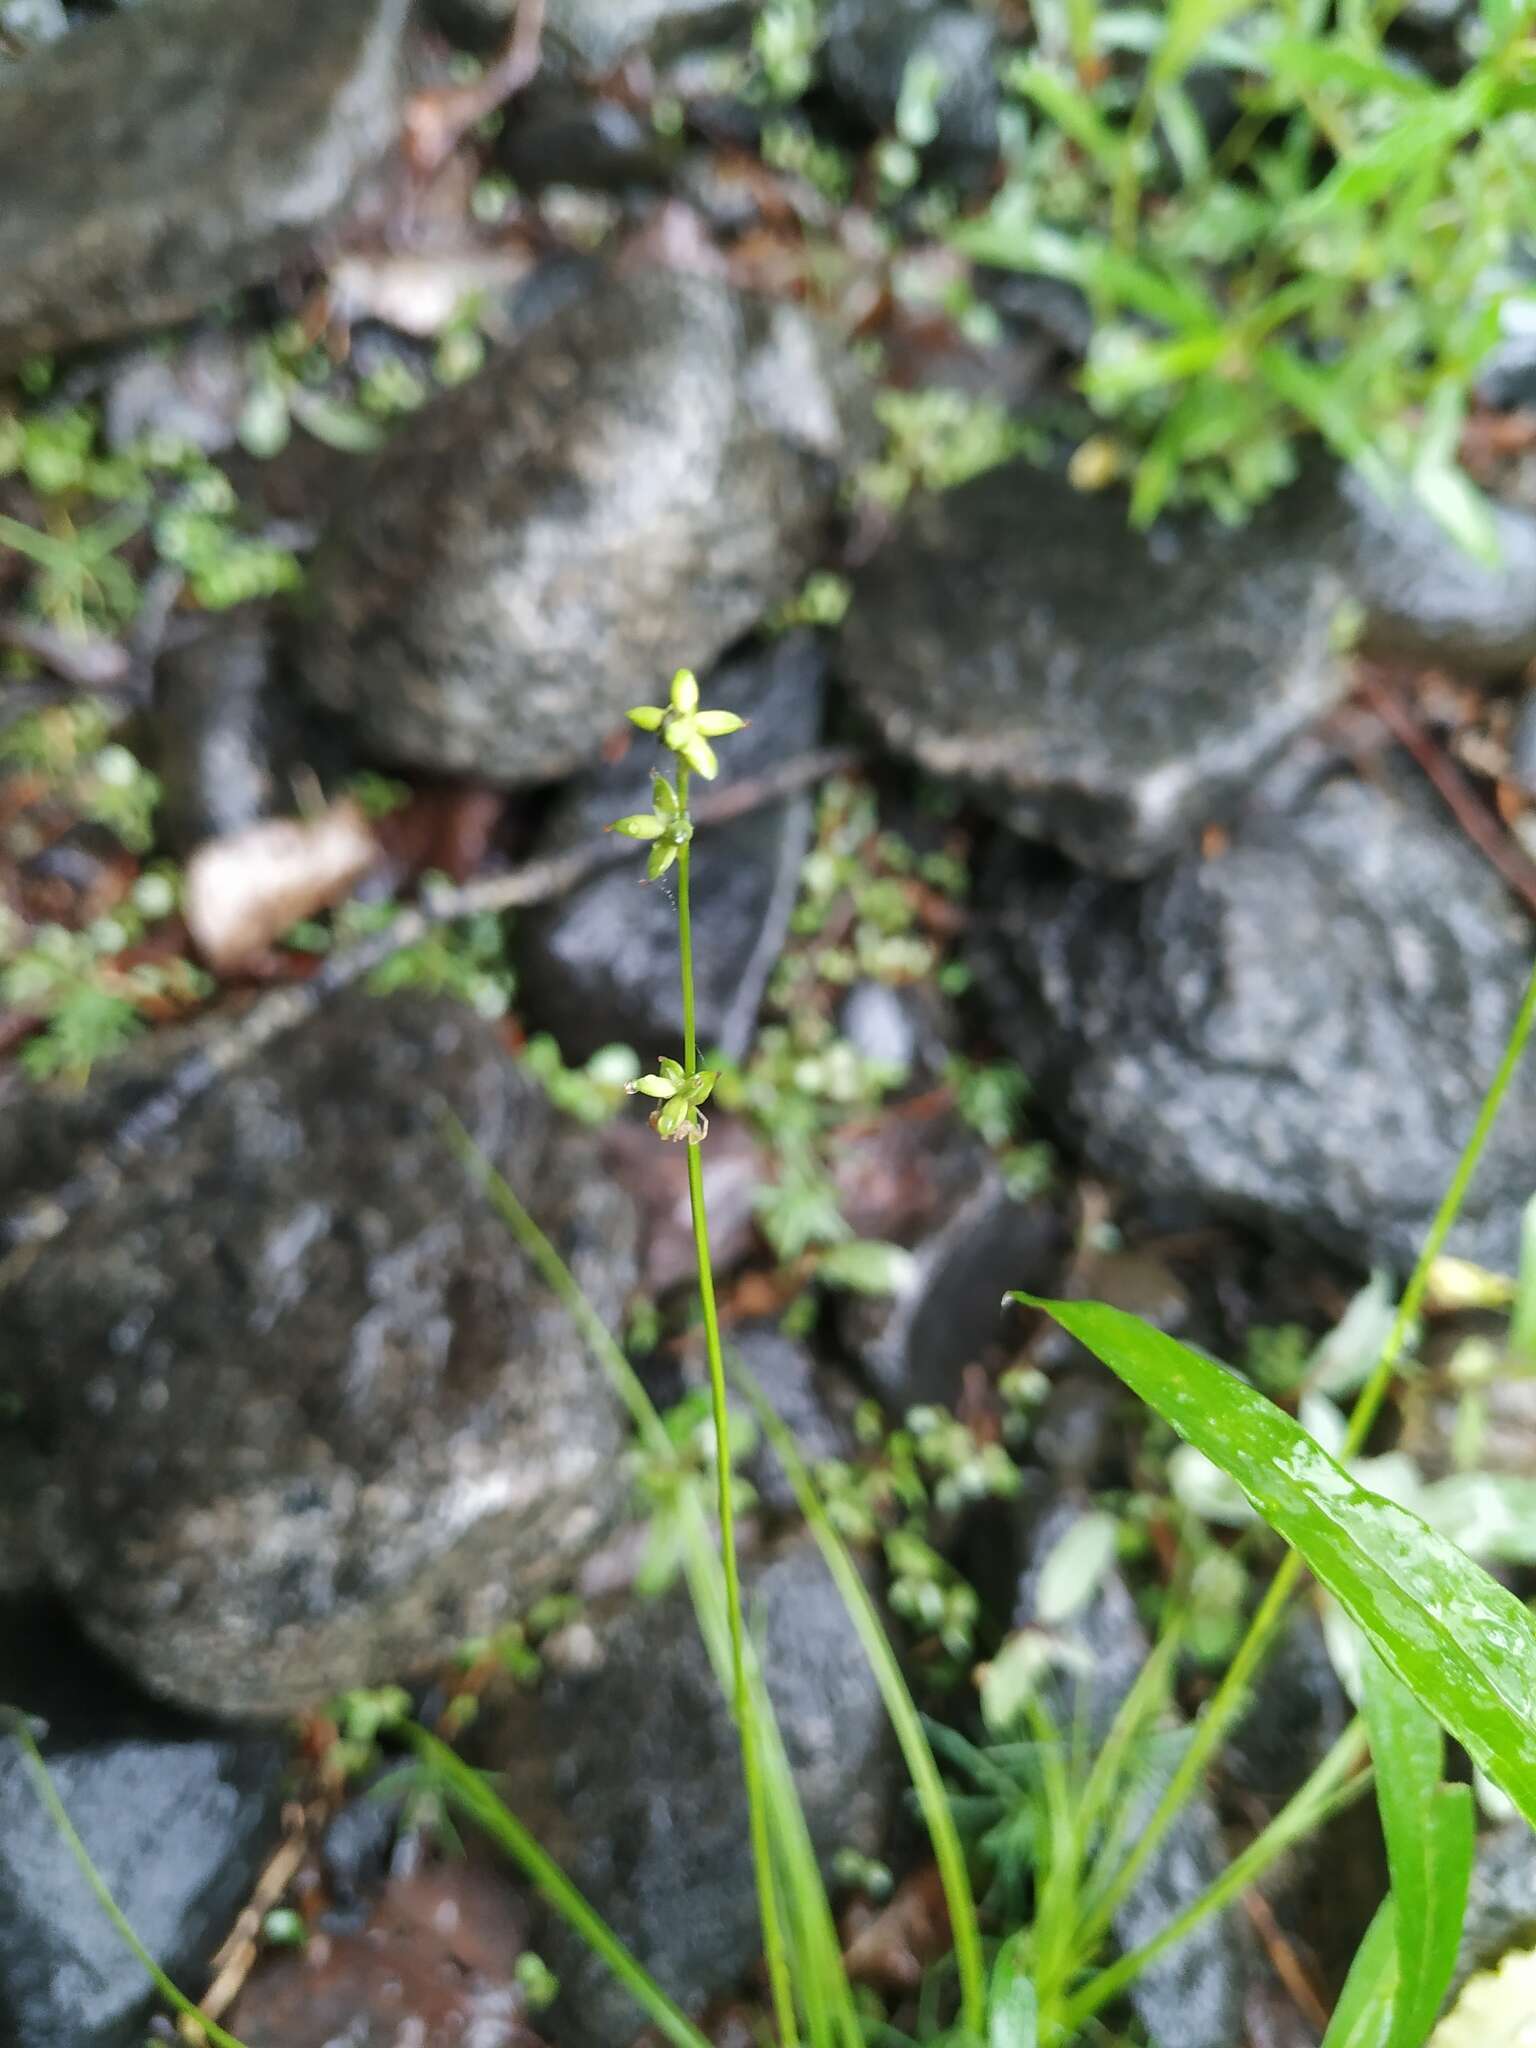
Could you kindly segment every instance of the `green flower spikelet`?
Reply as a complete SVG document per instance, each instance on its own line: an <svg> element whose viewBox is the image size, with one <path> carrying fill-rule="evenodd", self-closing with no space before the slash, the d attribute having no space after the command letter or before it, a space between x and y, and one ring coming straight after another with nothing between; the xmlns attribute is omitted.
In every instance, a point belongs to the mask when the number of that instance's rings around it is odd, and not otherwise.
<svg viewBox="0 0 1536 2048"><path fill-rule="evenodd" d="M701 1107L712 1092L718 1077L716 1070L703 1069L689 1076L679 1061L662 1056L658 1061L658 1071L628 1083L626 1093L644 1095L658 1101L661 1105L651 1116L652 1125L662 1138L697 1145L708 1133L708 1120Z"/></svg>

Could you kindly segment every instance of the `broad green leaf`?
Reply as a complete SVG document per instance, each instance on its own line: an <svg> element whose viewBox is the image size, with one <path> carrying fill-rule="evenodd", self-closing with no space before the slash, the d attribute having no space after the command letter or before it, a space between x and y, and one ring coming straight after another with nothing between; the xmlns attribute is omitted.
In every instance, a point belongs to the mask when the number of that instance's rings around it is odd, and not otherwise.
<svg viewBox="0 0 1536 2048"><path fill-rule="evenodd" d="M1434 2022L1454 1971L1476 1838L1471 1788L1442 1783L1444 1741L1436 1723L1375 1655L1367 1655L1364 1704L1395 1909L1398 1980L1390 2048L1421 2048Z"/></svg>
<svg viewBox="0 0 1536 2048"><path fill-rule="evenodd" d="M1025 1968L1025 1934L1021 1931L1010 1936L1002 1945L995 1960L989 1984L987 2048L1036 2048L1038 2037L1038 2010L1035 1990Z"/></svg>
<svg viewBox="0 0 1536 2048"><path fill-rule="evenodd" d="M1047 1312L1188 1440L1237 1481L1260 1514L1286 1539L1371 1641L1383 1661L1532 1822L1536 1822L1536 1625L1522 1603L1416 1515L1364 1489L1286 1413L1217 1364L1126 1313L1102 1304L1040 1300L1020 1293L1012 1298Z"/></svg>
<svg viewBox="0 0 1536 2048"><path fill-rule="evenodd" d="M1395 1903L1389 1895L1372 1920L1355 1955L1323 2041L1322 2048L1389 2048L1394 2020L1398 1955Z"/></svg>

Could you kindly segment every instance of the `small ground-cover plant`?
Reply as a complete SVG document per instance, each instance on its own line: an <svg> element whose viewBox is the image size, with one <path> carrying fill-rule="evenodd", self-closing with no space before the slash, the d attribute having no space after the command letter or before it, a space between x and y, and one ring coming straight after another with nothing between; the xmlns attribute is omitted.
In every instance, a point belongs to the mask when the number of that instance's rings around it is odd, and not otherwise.
<svg viewBox="0 0 1536 2048"><path fill-rule="evenodd" d="M1133 470L1132 517L1143 524L1172 499L1201 499L1231 519L1296 475L1301 437L1314 432L1388 494L1403 482L1469 546L1487 544L1488 519L1455 459L1476 373L1499 333L1501 302L1520 287L1515 269L1536 159L1536 48L1530 9L1518 0L1484 0L1471 36L1475 53L1455 77L1443 81L1386 39L1396 7L1300 0L1253 8L1234 0L1175 0L1161 9L1088 0L1039 10L1040 46L1007 67L1026 122L1008 180L985 213L956 230L961 246L981 261L1064 278L1085 292L1095 321L1082 387L1109 434L1083 457L1083 478Z"/></svg>

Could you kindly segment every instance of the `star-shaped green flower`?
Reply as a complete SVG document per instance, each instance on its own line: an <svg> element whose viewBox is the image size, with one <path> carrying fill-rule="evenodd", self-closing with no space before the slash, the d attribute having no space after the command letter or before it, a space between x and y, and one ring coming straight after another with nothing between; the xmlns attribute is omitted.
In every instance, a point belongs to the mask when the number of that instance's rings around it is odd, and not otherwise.
<svg viewBox="0 0 1536 2048"><path fill-rule="evenodd" d="M659 1135L665 1139L697 1144L707 1135L708 1121L701 1108L714 1088L718 1075L715 1070L703 1069L690 1076L678 1061L663 1056L658 1061L658 1072L627 1083L627 1093L647 1096L660 1101L661 1107L649 1119Z"/></svg>
<svg viewBox="0 0 1536 2048"><path fill-rule="evenodd" d="M688 766L710 781L718 774L718 760L709 742L741 730L747 721L728 711L700 709L698 680L690 670L681 669L674 675L668 706L642 706L631 709L628 716L642 731L659 732L663 743Z"/></svg>
<svg viewBox="0 0 1536 2048"><path fill-rule="evenodd" d="M653 842L647 868L648 878L654 880L667 871L694 834L692 821L682 809L676 790L664 776L657 774L653 780L653 812L629 815L614 822L610 829L636 840Z"/></svg>

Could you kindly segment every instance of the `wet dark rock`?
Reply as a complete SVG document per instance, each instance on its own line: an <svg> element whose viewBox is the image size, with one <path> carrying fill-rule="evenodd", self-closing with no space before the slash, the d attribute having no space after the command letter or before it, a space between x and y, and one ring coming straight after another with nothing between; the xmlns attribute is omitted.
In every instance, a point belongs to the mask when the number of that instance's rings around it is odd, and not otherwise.
<svg viewBox="0 0 1536 2048"><path fill-rule="evenodd" d="M1495 1967L1504 1954L1516 1947L1527 1948L1536 1942L1536 1835L1526 1823L1517 1819L1484 1834L1478 1841L1451 1996L1475 1973Z"/></svg>
<svg viewBox="0 0 1536 2048"><path fill-rule="evenodd" d="M659 62L690 50L728 41L749 28L753 11L746 0L547 0L546 33L556 48L587 73L600 74L613 69L623 57L638 51Z"/></svg>
<svg viewBox="0 0 1536 2048"><path fill-rule="evenodd" d="M1227 811L1290 738L1343 697L1347 678L1330 645L1330 625L1344 589L1336 569L1338 514L1326 486L1285 495L1237 531L1206 522L1170 518L1145 536L1131 531L1120 496L1078 493L1062 477L1015 463L914 507L902 532L859 576L841 642L840 671L889 744L935 774L959 780L1022 834L1049 841L1095 872L1143 873Z"/></svg>
<svg viewBox="0 0 1536 2048"><path fill-rule="evenodd" d="M599 76L613 71L624 58L639 54L659 62L745 34L753 17L749 0L546 0L543 63L551 72ZM516 12L516 0L432 0L433 9L452 31L482 42L505 35Z"/></svg>
<svg viewBox="0 0 1536 2048"><path fill-rule="evenodd" d="M1416 786L1378 787L1337 776L1294 811L1254 808L1219 859L1186 859L1140 886L1071 877L1028 850L1000 851L982 882L973 960L997 1036L1078 1140L1088 1164L1148 1198L1185 1201L1253 1225L1274 1239L1316 1243L1351 1259L1412 1263L1504 1046L1531 958L1531 932L1490 869ZM1536 1130L1536 1076L1518 1072L1451 1241L1452 1247L1499 1270L1513 1270Z"/></svg>
<svg viewBox="0 0 1536 2048"><path fill-rule="evenodd" d="M658 1600L589 1611L589 1621L550 1643L541 1688L487 1701L465 1744L476 1764L504 1773L503 1793L512 1809L642 1962L687 2009L729 1989L761 1953L736 1736L681 1588ZM846 1844L873 1854L881 1841L892 1795L890 1741L879 1692L841 1601L811 1541L803 1537L746 1572L746 1590L763 1637L762 1660L815 1845L824 1859ZM563 1986L549 2029L565 2048L609 2048L638 2032L642 2015L587 1947L550 1915L533 1938Z"/></svg>
<svg viewBox="0 0 1536 2048"><path fill-rule="evenodd" d="M213 454L233 446L249 385L244 344L236 335L215 329L192 337L170 354L154 346L134 350L112 371L103 394L105 440L115 452L149 436L164 436Z"/></svg>
<svg viewBox="0 0 1536 2048"><path fill-rule="evenodd" d="M153 1155L39 1255L4 1303L31 1435L54 1461L39 1511L48 1569L89 1630L156 1692L217 1711L285 1712L343 1687L391 1679L491 1626L587 1553L622 1507L621 1429L609 1390L562 1307L534 1277L445 1140L444 1106L534 1206L601 1314L616 1320L636 1274L634 1206L599 1168L595 1140L563 1122L482 1021L446 999L348 997L223 1080L182 1115L174 1150ZM6 1120L0 1178L28 1175L31 1137L53 1105Z"/></svg>
<svg viewBox="0 0 1536 2048"><path fill-rule="evenodd" d="M292 793L284 786L283 767L293 762L294 722L277 694L273 673L273 634L267 610L254 606L214 615L197 636L165 652L156 667L154 707L154 764L164 790L157 825L166 847L183 855L205 839L235 832L289 808Z"/></svg>
<svg viewBox="0 0 1536 2048"><path fill-rule="evenodd" d="M525 1944L525 1916L508 1875L475 1862L452 1860L390 1879L363 1930L323 1935L302 1952L269 1950L262 1956L227 2022L247 2048L540 2048L539 2038L523 2024L527 2005L514 1968Z"/></svg>
<svg viewBox="0 0 1536 2048"><path fill-rule="evenodd" d="M0 73L0 189L8 195L0 220L0 362L178 320L244 286L272 276L345 211L364 176L390 150L400 130L401 41L409 0L337 0L320 8L291 0L231 11L202 0L155 0L93 24Z"/></svg>
<svg viewBox="0 0 1536 2048"><path fill-rule="evenodd" d="M820 61L825 81L841 103L873 132L892 129L909 66L931 67L938 83L931 108L937 125L931 146L938 158L990 157L997 151L999 90L995 72L998 44L996 25L984 11L927 0L838 0L827 15Z"/></svg>
<svg viewBox="0 0 1536 2048"><path fill-rule="evenodd" d="M1536 515L1513 505L1492 504L1500 558L1495 565L1482 561L1458 545L1424 509L1408 499L1389 507L1357 479L1346 476L1343 487L1355 513L1346 566L1354 597L1366 614L1365 640L1374 649L1491 672L1515 671L1536 657Z"/></svg>
<svg viewBox="0 0 1536 2048"><path fill-rule="evenodd" d="M1053 1382L1030 1431L1030 1448L1035 1459L1058 1482L1065 1486L1104 1484L1108 1475L1123 1469L1127 1435L1127 1398L1117 1382L1102 1370L1071 1369Z"/></svg>
<svg viewBox="0 0 1536 2048"><path fill-rule="evenodd" d="M628 1042L648 1064L659 1053L679 1054L683 1035L673 883L646 883L642 849L633 862L600 875L554 905L519 921L516 953L522 1009L530 1024L554 1032L568 1061L582 1061L606 1042ZM738 1058L749 1048L766 983L783 945L811 832L811 798L802 794L753 812L735 822L697 834L691 887L698 1033L701 1045ZM703 686L704 702L748 717L748 729L721 744L725 775L742 781L815 744L820 732L825 658L814 635L798 631L723 666ZM594 840L618 817L651 808L651 778L665 760L652 741L637 737L621 761L577 778L556 808L537 851L551 855Z"/></svg>
<svg viewBox="0 0 1536 2048"><path fill-rule="evenodd" d="M1230 1915L1215 1915L1147 1967L1130 1986L1128 1998L1155 2048L1229 2048L1241 2039L1246 1970L1243 1953ZM1109 1572L1075 1614L1052 1626L1053 1635L1087 1657L1082 1677L1057 1681L1055 1710L1060 1726L1073 1728L1081 1715L1092 1754L1102 1742L1151 1649L1129 1590L1116 1572ZM1127 1953L1150 1941L1206 1891L1225 1867L1219 1825L1208 1798L1193 1796L1173 1820L1114 1918L1116 1944ZM1081 1512L1071 1500L1028 1513L1015 1628L1040 1626L1036 1605L1041 1573L1051 1553ZM1148 1747L1139 1759L1132 1797L1137 1810L1123 1838L1131 1843L1163 1791L1175 1759Z"/></svg>
<svg viewBox="0 0 1536 2048"><path fill-rule="evenodd" d="M987 1151L968 1132L948 1121L896 1119L890 1132L851 1146L833 1167L855 1233L895 1242L913 1255L892 1297L845 1296L839 1300L839 1329L872 1387L896 1415L918 1404L956 1405L965 1367L981 1362L1003 1340L1011 1314L1001 1303L1011 1288L1050 1292L1064 1251L1060 1218L1044 1199L1012 1199Z"/></svg>
<svg viewBox="0 0 1536 2048"><path fill-rule="evenodd" d="M427 404L357 476L355 488L313 566L311 615L300 646L303 681L383 756L520 785L552 778L591 759L595 740L685 664L702 672L795 586L825 542L845 441L849 369L821 332L797 308L748 299L711 280L653 271L607 277L472 382Z"/></svg>
<svg viewBox="0 0 1536 2048"><path fill-rule="evenodd" d="M1509 742L1509 771L1512 778L1524 792L1536 794L1536 690L1527 690L1520 700L1514 719Z"/></svg>
<svg viewBox="0 0 1536 2048"><path fill-rule="evenodd" d="M553 183L616 191L666 182L672 157L653 125L620 100L589 95L569 82L551 77L520 96L500 142L500 161L509 176L524 190L537 191Z"/></svg>
<svg viewBox="0 0 1536 2048"><path fill-rule="evenodd" d="M763 1322L732 1329L726 1337L729 1366L743 1365L792 1436L802 1458L812 1469L821 1461L850 1458L856 1447L851 1415L858 1397L848 1382L821 1365L804 1345L780 1331L775 1324ZM763 1504L775 1514L794 1512L795 1492L772 1450L764 1440L741 1467ZM707 1386L707 1366L701 1349L688 1358L689 1378L694 1385ZM733 1391L731 1401L747 1416L754 1412L747 1398Z"/></svg>
<svg viewBox="0 0 1536 2048"><path fill-rule="evenodd" d="M1338 1679L1316 1613L1298 1612L1266 1659L1261 1680L1253 1689L1250 1707L1228 1739L1222 1756L1223 1774L1276 1809L1296 1791L1342 1734L1354 1711Z"/></svg>
<svg viewBox="0 0 1536 2048"><path fill-rule="evenodd" d="M603 1133L604 1160L637 1203L642 1218L644 1291L655 1297L682 1283L695 1283L697 1271L685 1148L661 1141L637 1107L630 1117L616 1122ZM726 1113L712 1112L705 1164L712 1260L717 1276L732 1272L756 1247L756 1199L771 1170L766 1151L743 1121Z"/></svg>
<svg viewBox="0 0 1536 2048"><path fill-rule="evenodd" d="M200 1974L228 1933L278 1835L280 1801L287 1757L282 1741L187 1717L145 1699L78 1638L57 1610L26 1606L0 1611L0 1696L48 1724L41 1744L57 1789L101 1874L139 1936L171 1977L197 1994ZM18 2044L68 2043L68 2048L143 2048L149 2014L159 2005L140 1965L101 1910L45 1807L15 1742L0 1739L0 2040Z"/></svg>
<svg viewBox="0 0 1536 2048"><path fill-rule="evenodd" d="M356 1919L360 1903L373 1898L383 1886L399 1829L404 1796L390 1794L378 1782L353 1792L326 1824L319 1846L320 1863L331 1902L327 1914L327 1927L334 1927L339 1920Z"/></svg>

